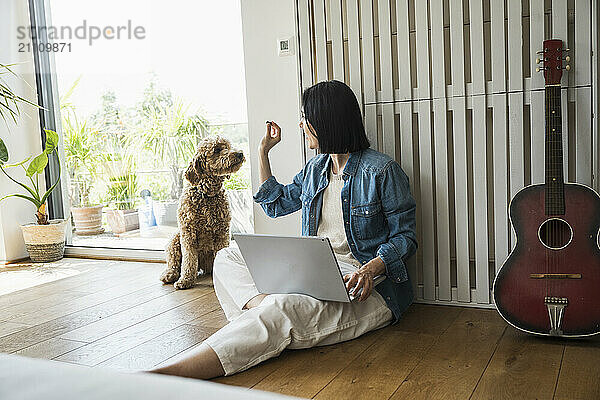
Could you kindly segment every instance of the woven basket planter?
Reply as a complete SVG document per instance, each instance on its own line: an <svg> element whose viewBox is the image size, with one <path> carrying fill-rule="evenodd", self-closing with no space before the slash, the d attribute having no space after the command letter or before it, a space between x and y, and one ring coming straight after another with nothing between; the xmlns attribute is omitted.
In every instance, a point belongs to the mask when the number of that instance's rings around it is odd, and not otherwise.
<svg viewBox="0 0 600 400"><path fill-rule="evenodd" d="M73 220L75 227L75 232L79 235L96 235L104 232L104 228L102 228L102 213L103 205L96 205L98 206L76 208L72 206L71 211L73 216Z"/></svg>
<svg viewBox="0 0 600 400"><path fill-rule="evenodd" d="M67 224L66 220L63 219L59 220L50 220L48 225L41 225L35 224L21 225L26 248L30 256L31 262L50 262L62 259L64 254L65 238L65 232Z"/></svg>

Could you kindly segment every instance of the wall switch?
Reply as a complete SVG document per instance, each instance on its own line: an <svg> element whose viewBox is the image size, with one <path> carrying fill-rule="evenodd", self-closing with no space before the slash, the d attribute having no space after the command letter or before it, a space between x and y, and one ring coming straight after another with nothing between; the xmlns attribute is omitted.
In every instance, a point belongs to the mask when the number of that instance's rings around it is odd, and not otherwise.
<svg viewBox="0 0 600 400"><path fill-rule="evenodd" d="M285 56L292 55L294 54L293 43L293 37L289 37L285 38L279 38L277 41L278 55L281 56Z"/></svg>

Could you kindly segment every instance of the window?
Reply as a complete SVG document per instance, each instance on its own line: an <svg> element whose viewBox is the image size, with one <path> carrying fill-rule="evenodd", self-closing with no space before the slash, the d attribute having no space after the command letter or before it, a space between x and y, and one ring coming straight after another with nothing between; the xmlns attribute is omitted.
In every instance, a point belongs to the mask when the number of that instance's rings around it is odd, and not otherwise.
<svg viewBox="0 0 600 400"><path fill-rule="evenodd" d="M248 140L240 8L239 0L224 0L217 2L195 2L176 0L165 2L141 0L90 2L71 0L50 0L46 23L38 18L38 29L45 28L36 41L42 42L46 34L51 45L37 57L50 59L47 65L38 64L38 72L56 88L53 98L58 132L63 135L66 170L63 174L62 198L66 198L65 215L71 218L73 229L69 242L70 246L129 249L162 250L177 227L176 217L177 201L185 183L183 174L200 140L207 135L221 134L229 138L234 146L248 154ZM232 210L232 232L249 232L253 231L249 161L241 170L226 181L225 186ZM33 8L44 2L32 0Z"/></svg>

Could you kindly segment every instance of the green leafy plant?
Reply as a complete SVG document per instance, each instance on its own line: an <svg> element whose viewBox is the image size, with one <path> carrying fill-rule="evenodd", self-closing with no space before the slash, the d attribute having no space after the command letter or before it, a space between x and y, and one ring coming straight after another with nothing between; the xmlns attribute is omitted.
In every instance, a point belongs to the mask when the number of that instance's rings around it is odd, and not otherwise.
<svg viewBox="0 0 600 400"><path fill-rule="evenodd" d="M90 192L97 180L98 171L102 161L100 154L101 148L100 132L86 119L82 120L78 117L75 107L69 100L80 81L80 76L61 98L60 102L66 161L71 183L70 197L73 207L88 207L93 205L90 199Z"/></svg>
<svg viewBox="0 0 600 400"><path fill-rule="evenodd" d="M0 201L10 197L17 197L22 198L31 202L36 206L36 213L37 223L41 225L45 225L49 224L46 209L46 202L49 196L59 183L60 179L60 161L59 164L58 177L55 183L47 190L42 194L40 191L39 178L48 164L48 156L54 152L58 158L57 148L59 139L57 133L53 131L45 129L46 135L46 141L42 153L33 158L29 157L23 161L13 164L7 164L9 157L8 151L2 139L0 139L0 170L12 181L26 190L29 194L19 194L21 193L10 194L0 198ZM21 167L30 181L30 185L18 181L7 173L6 169L13 167ZM24 165L31 159L27 168Z"/></svg>
<svg viewBox="0 0 600 400"><path fill-rule="evenodd" d="M161 107L161 103L156 103L154 107L148 107L144 113L144 122L133 140L137 143L141 143L143 149L152 152L155 157L168 165L171 176L171 190L170 195L172 199L178 199L183 188L183 169L195 153L199 141L208 134L208 121L199 115L189 115L188 108L180 99L171 104Z"/></svg>
<svg viewBox="0 0 600 400"><path fill-rule="evenodd" d="M248 189L250 186L248 178L240 173L242 171L238 171L232 175L224 182L224 188L227 190L237 190Z"/></svg>
<svg viewBox="0 0 600 400"><path fill-rule="evenodd" d="M0 116L6 124L9 118L16 122L21 113L20 104L26 104L38 108L38 105L16 94L8 85L3 77L3 75L9 74L20 78L17 74L12 71L11 67L17 64L10 64L6 65L0 63Z"/></svg>
<svg viewBox="0 0 600 400"><path fill-rule="evenodd" d="M116 210L125 210L134 209L136 205L135 195L138 190L137 177L133 174L127 174L127 175L111 178L108 188L108 196L113 203Z"/></svg>

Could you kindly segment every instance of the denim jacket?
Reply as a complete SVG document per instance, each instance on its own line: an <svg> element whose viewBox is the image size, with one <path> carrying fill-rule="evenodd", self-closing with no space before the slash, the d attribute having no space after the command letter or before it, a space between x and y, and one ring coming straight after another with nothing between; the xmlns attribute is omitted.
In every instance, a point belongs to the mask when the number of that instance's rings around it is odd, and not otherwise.
<svg viewBox="0 0 600 400"><path fill-rule="evenodd" d="M351 153L343 172L344 184L341 193L342 208L345 232L350 249L355 258L363 264L378 256L383 260L386 270L386 279L379 283L375 288L382 296L393 313L395 323L412 302L414 295L404 262L416 251L415 218L416 205L410 191L408 178L398 163L386 155L371 149ZM319 222L323 191L328 185L328 171L332 162L329 154L319 154L309 160L303 168L293 179L292 183L284 186L271 176L261 185L254 197L254 201L260 204L267 215L273 219L302 209L302 236L315 236Z"/></svg>

